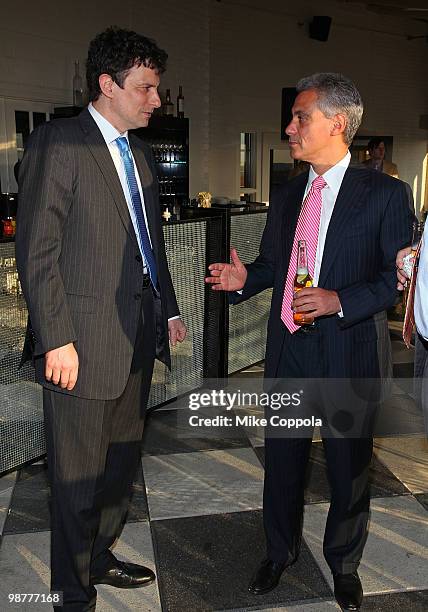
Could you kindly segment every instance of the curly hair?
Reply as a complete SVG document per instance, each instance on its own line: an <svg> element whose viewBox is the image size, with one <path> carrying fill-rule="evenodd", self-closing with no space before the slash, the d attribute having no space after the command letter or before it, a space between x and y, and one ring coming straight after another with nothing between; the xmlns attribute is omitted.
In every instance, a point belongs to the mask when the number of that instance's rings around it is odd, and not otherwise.
<svg viewBox="0 0 428 612"><path fill-rule="evenodd" d="M90 42L86 64L86 75L89 97L91 101L97 100L101 93L98 77L102 74L109 74L115 83L122 88L127 74L132 67L143 65L148 68L153 69L159 74L165 72L168 54L158 47L155 41L129 30L119 28L114 26L107 29L99 34Z"/></svg>

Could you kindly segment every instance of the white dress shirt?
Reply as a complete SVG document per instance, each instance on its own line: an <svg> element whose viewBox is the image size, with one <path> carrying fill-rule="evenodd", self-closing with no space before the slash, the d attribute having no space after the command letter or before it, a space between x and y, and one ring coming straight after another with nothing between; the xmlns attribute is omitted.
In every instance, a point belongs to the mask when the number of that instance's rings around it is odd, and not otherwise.
<svg viewBox="0 0 428 612"><path fill-rule="evenodd" d="M128 132L121 133L102 115L93 107L92 102L88 106L88 110L99 128L108 148L120 180L137 240L143 260L144 269L144 273L147 273L147 269L138 229L137 221L128 185L124 166L117 143L115 142L118 137L126 137L129 145ZM152 244L145 208L144 200L144 196L138 171L132 154L131 147L129 147L134 166L134 170L137 183L140 194L143 212L147 229L151 246Z"/></svg>
<svg viewBox="0 0 428 612"><path fill-rule="evenodd" d="M426 340L428 340L428 240L423 239L420 254L418 271L416 281L414 309L415 322L417 330L422 337Z"/></svg>
<svg viewBox="0 0 428 612"><path fill-rule="evenodd" d="M336 164L322 175L327 185L321 191L322 202L318 241L314 266L313 286L316 287L318 283L327 232L338 194L346 171L350 163L351 155L349 150L346 155ZM305 191L304 198L306 197L313 181L318 176L311 165ZM341 308L337 315L343 319L343 312Z"/></svg>
<svg viewBox="0 0 428 612"><path fill-rule="evenodd" d="M327 231L334 208L335 203L343 180L344 175L350 163L351 155L348 151L344 158L322 175L327 185L321 190L322 202L318 241L314 267L314 273L313 284L317 287L319 278L326 237ZM304 196L306 196L314 179L318 176L311 165Z"/></svg>
<svg viewBox="0 0 428 612"><path fill-rule="evenodd" d="M121 133L102 115L93 107L92 102L88 106L88 110L99 128L108 148L120 180L132 223L143 261L144 273L147 274L147 268L141 243L138 228L137 221L127 180L124 166L117 143L115 142L118 137L126 137L129 145L128 132ZM129 147L134 166L134 171L141 200L144 217L151 246L152 245L145 207L144 200L144 196L139 175L132 152L131 147ZM168 319L168 321L182 318L179 316L175 316Z"/></svg>

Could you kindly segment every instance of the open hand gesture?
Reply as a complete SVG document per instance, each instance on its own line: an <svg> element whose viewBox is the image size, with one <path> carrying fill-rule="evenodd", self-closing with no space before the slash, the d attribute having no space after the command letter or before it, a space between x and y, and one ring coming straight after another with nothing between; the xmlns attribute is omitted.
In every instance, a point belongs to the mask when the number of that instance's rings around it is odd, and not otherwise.
<svg viewBox="0 0 428 612"><path fill-rule="evenodd" d="M232 263L214 263L209 265L210 276L205 278L205 282L212 285L212 290L235 291L240 290L244 287L247 277L247 271L244 265L239 258L235 248L231 248L230 252Z"/></svg>

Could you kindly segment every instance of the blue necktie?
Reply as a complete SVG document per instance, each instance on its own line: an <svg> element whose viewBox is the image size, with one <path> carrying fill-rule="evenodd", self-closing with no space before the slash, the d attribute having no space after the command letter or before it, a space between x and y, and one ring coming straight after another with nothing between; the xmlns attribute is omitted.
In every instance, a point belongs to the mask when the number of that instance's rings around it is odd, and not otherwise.
<svg viewBox="0 0 428 612"><path fill-rule="evenodd" d="M133 162L127 138L125 137L118 137L116 140L124 165L130 195L137 222L137 226L144 257L153 287L157 290L157 274L155 258L151 246L148 231L143 212L141 199L135 175Z"/></svg>

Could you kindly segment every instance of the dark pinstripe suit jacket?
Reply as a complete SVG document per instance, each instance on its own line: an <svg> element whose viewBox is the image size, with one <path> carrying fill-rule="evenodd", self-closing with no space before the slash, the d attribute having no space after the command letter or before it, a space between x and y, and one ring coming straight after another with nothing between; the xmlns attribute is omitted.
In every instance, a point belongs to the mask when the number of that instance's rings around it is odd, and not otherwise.
<svg viewBox="0 0 428 612"><path fill-rule="evenodd" d="M342 319L335 315L317 319L321 335L322 359L325 377L377 377L379 373L377 350L377 334L373 315L392 306L396 298L396 279L395 260L397 251L410 243L413 217L409 209L405 187L402 182L387 175L363 168L349 167L346 172L337 198L327 233L318 286L338 292L344 315ZM275 378L283 343L285 348L290 335L281 321L280 314L283 294L295 230L308 177L306 173L298 176L280 189L272 199L258 258L247 266L248 276L242 295L233 301L239 302L269 287L273 287L266 353L265 374L267 378Z"/></svg>
<svg viewBox="0 0 428 612"><path fill-rule="evenodd" d="M19 274L29 311L29 326L23 358L27 358L30 349L35 361L37 380L46 386L60 390L44 380L44 352L74 341L79 357L79 377L72 395L95 399L113 399L121 394L128 378L140 313L143 269L138 245L118 175L102 134L86 108L77 118L51 121L34 130L28 142L20 170L19 201L17 220L16 253ZM167 319L179 314L178 308L167 264L159 211L156 173L150 149L135 136L129 136L142 184L148 221L159 277L160 299L155 300L157 317L157 357L170 366Z"/></svg>

